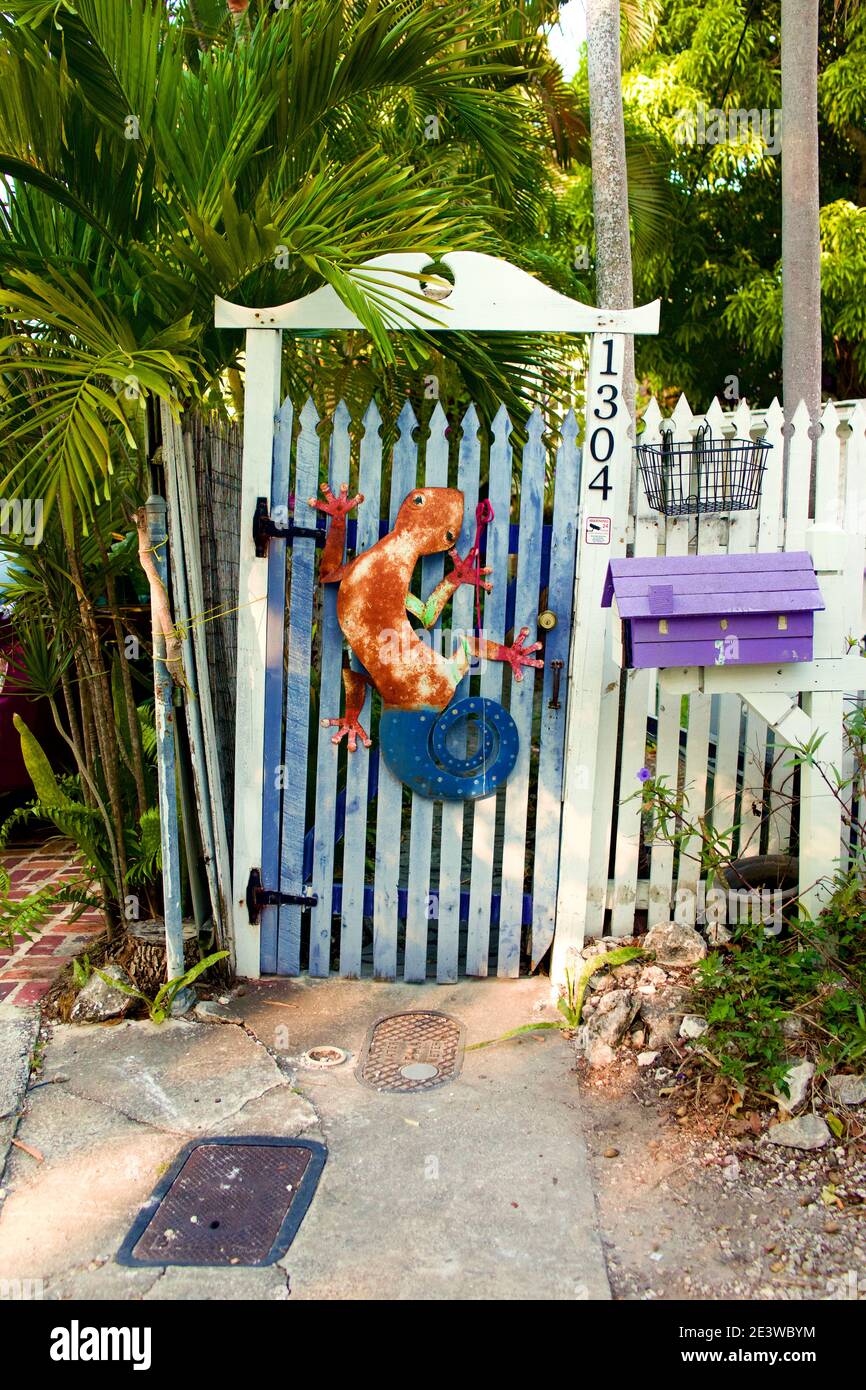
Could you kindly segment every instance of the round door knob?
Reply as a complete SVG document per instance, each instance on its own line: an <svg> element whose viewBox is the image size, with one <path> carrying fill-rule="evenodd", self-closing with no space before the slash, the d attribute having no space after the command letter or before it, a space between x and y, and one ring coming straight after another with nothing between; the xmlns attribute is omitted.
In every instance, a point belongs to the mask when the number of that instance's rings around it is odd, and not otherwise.
<svg viewBox="0 0 866 1390"><path fill-rule="evenodd" d="M538 626L544 630L551 630L557 625L557 615L551 610L543 610L538 616Z"/></svg>

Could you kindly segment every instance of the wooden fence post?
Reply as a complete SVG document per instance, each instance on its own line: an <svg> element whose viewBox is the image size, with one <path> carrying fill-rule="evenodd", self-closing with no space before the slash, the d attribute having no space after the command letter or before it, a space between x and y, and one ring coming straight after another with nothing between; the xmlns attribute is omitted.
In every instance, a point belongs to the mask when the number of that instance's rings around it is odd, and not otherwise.
<svg viewBox="0 0 866 1390"><path fill-rule="evenodd" d="M270 497L275 420L279 407L281 331L273 329L249 329L246 334L243 459L240 505L240 539L237 638L234 841L233 864L233 915L237 972L253 979L260 975L259 928L250 923L246 905L246 888L251 869L262 866L262 806L267 615L267 559L256 557L251 525L258 496Z"/></svg>
<svg viewBox="0 0 866 1390"><path fill-rule="evenodd" d="M595 333L592 337L587 387L573 639L570 658L566 727L560 879L557 900L557 923L552 952L552 980L561 984L583 944L588 914L602 922L607 893L607 855L593 854L593 838L603 831L596 803L609 783L606 805L612 804L613 763L599 763L599 738L607 721L618 719L618 679L610 691L610 664L611 621L600 605L605 575L610 559L624 554L631 474L630 420L622 396L624 335ZM591 877L592 861L601 866L601 876Z"/></svg>

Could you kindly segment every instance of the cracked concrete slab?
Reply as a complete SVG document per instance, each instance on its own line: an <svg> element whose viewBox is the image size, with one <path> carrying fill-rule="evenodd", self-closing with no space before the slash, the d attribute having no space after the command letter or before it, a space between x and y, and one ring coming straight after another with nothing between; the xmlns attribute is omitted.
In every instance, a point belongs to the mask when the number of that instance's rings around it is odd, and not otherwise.
<svg viewBox="0 0 866 1390"><path fill-rule="evenodd" d="M27 1010L11 1006L0 1006L0 1179L3 1174L12 1139L14 1135L27 1086L34 1046L38 1035L39 1014L37 1009Z"/></svg>
<svg viewBox="0 0 866 1390"><path fill-rule="evenodd" d="M7 1193L0 1218L0 1277L51 1279L60 1274L112 1256L143 1202L179 1147L178 1138L132 1121L109 1106L79 1098L58 1084L31 1092L31 1108L20 1124L19 1136L42 1157L42 1161L17 1148L7 1174Z"/></svg>
<svg viewBox="0 0 866 1390"><path fill-rule="evenodd" d="M287 1274L278 1264L253 1268L219 1268L167 1267L161 1276L144 1295L146 1300L228 1300L285 1301L289 1295Z"/></svg>
<svg viewBox="0 0 866 1390"><path fill-rule="evenodd" d="M419 1096L383 1095L359 1085L352 1071L369 1025L381 1014L419 1006L452 1013L465 1023L470 1044L532 1020L552 1017L547 981L476 981L442 989L334 980L253 984L232 1003L244 1017L244 1027L177 1021L57 1029L47 1049L40 1085L29 1091L19 1133L43 1160L16 1149L8 1167L7 1194L0 1216L0 1277L43 1278L46 1298L177 1300L196 1299L576 1299L609 1297L569 1047L556 1032L466 1053L462 1075L452 1083ZM313 1137L324 1140L330 1153L317 1193L289 1252L278 1265L254 1269L122 1268L113 1259L139 1208L187 1138L219 1132ZM351 1060L332 1071L306 1070L299 1062L306 1049L326 1042L345 1048Z"/></svg>
<svg viewBox="0 0 866 1390"><path fill-rule="evenodd" d="M539 1018L553 1018L547 980L465 981L454 987L388 985L334 980L277 982L255 987L235 1003L256 1035L297 1060L311 1045L332 1044L350 1051L351 1061L328 1072L298 1069L295 1084L316 1106L329 1154L317 1195L283 1264L289 1276L293 1299L607 1299L610 1295L581 1123L572 1048L554 1031L466 1053L461 1076L454 1082L418 1095L383 1095L358 1084L353 1071L368 1028L380 1014L429 1007L453 1014L467 1025L467 1044L497 1037L509 1029Z"/></svg>
<svg viewBox="0 0 866 1390"><path fill-rule="evenodd" d="M59 1027L50 1041L39 1083L28 1092L18 1134L34 1153L14 1148L7 1168L5 1196L0 1214L0 1278L43 1279L47 1298L113 1299L219 1297L286 1298L286 1274L280 1269L239 1271L128 1269L113 1263L116 1252L154 1186L189 1138L213 1133L294 1135L316 1131L316 1114L310 1102L294 1090L287 1075L261 1045L241 1028L169 1021L165 1024L125 1023L118 1027Z"/></svg>
<svg viewBox="0 0 866 1390"><path fill-rule="evenodd" d="M70 1088L81 1097L112 1105L116 1110L143 1123L179 1134L213 1132L246 1104L273 1087L285 1085L286 1077L265 1049L240 1028L171 1020L158 1025L147 1022L125 1022L115 1026L60 1027L55 1031L42 1073L46 1081L57 1075L68 1075Z"/></svg>

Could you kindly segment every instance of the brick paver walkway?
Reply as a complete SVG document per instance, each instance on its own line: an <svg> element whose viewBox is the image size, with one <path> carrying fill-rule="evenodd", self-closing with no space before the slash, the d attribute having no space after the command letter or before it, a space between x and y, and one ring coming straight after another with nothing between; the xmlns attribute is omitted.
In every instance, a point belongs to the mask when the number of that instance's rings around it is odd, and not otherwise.
<svg viewBox="0 0 866 1390"><path fill-rule="evenodd" d="M69 959L80 952L103 927L103 919L98 911L87 909L74 923L69 920L74 908L70 905L60 907L47 922L41 934L30 940L16 938L12 952L0 946L0 1002L25 1007L36 1003L47 991ZM10 877L10 896L15 900L23 898L44 884L75 876L74 846L60 836L53 836L40 844L7 849L0 854L0 861Z"/></svg>

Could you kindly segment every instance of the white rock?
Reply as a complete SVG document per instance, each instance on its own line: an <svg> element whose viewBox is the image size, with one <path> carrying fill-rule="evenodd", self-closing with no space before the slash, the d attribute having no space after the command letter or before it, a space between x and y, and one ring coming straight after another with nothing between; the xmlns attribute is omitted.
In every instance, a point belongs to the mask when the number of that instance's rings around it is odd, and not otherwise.
<svg viewBox="0 0 866 1390"><path fill-rule="evenodd" d="M788 1086L789 1095L785 1096L779 1088L774 1088L774 1093L779 1101L780 1107L788 1113L793 1114L802 1107L810 1093L812 1079L815 1073L815 1065L805 1059L800 1059L789 1067L784 1075Z"/></svg>
<svg viewBox="0 0 866 1390"><path fill-rule="evenodd" d="M638 1054L637 1059L637 1063L639 1067L646 1067L652 1065L659 1055L658 1051L643 1051Z"/></svg>
<svg viewBox="0 0 866 1390"><path fill-rule="evenodd" d="M824 1147L831 1141L831 1132L822 1118L810 1113L771 1127L767 1135L768 1142L799 1149L810 1150Z"/></svg>
<svg viewBox="0 0 866 1390"><path fill-rule="evenodd" d="M117 980L128 988L132 987L132 982L127 972L115 962L100 967L102 974L93 973L78 994L70 1015L72 1021L76 1023L92 1023L122 1016L130 1010L136 1002L134 997L113 985L110 981Z"/></svg>
<svg viewBox="0 0 866 1390"><path fill-rule="evenodd" d="M828 1085L834 1100L840 1104L848 1106L856 1106L866 1103L866 1077L847 1074L837 1074L828 1078Z"/></svg>
<svg viewBox="0 0 866 1390"><path fill-rule="evenodd" d="M655 994L658 987L664 986L668 979L666 972L659 967L654 965L643 967L638 977L637 989L641 994L648 995Z"/></svg>
<svg viewBox="0 0 866 1390"><path fill-rule="evenodd" d="M705 1017L695 1014L685 1014L679 1027L679 1036L685 1039L697 1039L707 1032L709 1026Z"/></svg>
<svg viewBox="0 0 866 1390"><path fill-rule="evenodd" d="M635 1017L638 1007L638 999L628 991L615 989L601 994L598 1000L598 1006L587 1026L588 1048L595 1040L607 1044L612 1048L618 1046Z"/></svg>
<svg viewBox="0 0 866 1390"><path fill-rule="evenodd" d="M588 1048L587 1057L590 1067L601 1067L610 1065L615 1059L615 1053L609 1044L597 1039L590 1041Z"/></svg>
<svg viewBox="0 0 866 1390"><path fill-rule="evenodd" d="M617 988L617 983L609 973L599 971L589 979L590 987L595 993L603 993L608 992Z"/></svg>
<svg viewBox="0 0 866 1390"><path fill-rule="evenodd" d="M695 964L707 955L707 944L693 927L672 921L668 923L661 923L651 928L644 938L644 946L646 950L654 953L659 965L682 966Z"/></svg>

